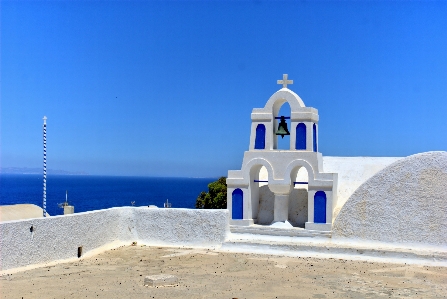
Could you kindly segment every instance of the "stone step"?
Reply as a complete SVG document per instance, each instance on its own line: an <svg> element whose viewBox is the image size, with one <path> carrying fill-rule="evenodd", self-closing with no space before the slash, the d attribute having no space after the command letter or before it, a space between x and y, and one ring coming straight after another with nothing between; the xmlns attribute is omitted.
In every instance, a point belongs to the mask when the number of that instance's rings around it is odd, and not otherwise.
<svg viewBox="0 0 447 299"><path fill-rule="evenodd" d="M323 231L307 230L306 229L293 227L294 228L282 228L267 226L260 225L240 226L234 225L230 225L230 230L232 233L245 234L266 235L277 236L300 237L324 237L331 238L331 232L327 231Z"/></svg>
<svg viewBox="0 0 447 299"><path fill-rule="evenodd" d="M253 253L279 255L308 257L329 258L385 262L408 263L428 265L447 266L447 253L446 251L403 248L384 246L369 247L358 244L336 243L327 238L302 238L278 236L257 235L253 235L234 233L220 248L221 251L232 252Z"/></svg>
<svg viewBox="0 0 447 299"><path fill-rule="evenodd" d="M176 276L165 274L162 274L158 275L146 276L144 280L144 285L147 286L153 287L158 286L168 286L178 284L178 279Z"/></svg>

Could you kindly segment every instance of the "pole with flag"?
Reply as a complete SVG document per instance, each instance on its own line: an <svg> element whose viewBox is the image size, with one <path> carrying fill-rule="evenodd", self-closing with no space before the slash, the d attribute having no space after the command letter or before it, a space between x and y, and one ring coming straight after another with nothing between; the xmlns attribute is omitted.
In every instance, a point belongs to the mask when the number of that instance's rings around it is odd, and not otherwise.
<svg viewBox="0 0 447 299"><path fill-rule="evenodd" d="M47 118L48 117L44 116L43 121L44 121L43 126L43 217L46 217L46 172L46 122Z"/></svg>

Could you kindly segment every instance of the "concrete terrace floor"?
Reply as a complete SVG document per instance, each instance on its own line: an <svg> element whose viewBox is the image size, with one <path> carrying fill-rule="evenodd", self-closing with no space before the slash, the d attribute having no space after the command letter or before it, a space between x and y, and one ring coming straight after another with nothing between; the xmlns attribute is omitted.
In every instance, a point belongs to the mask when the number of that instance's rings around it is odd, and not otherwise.
<svg viewBox="0 0 447 299"><path fill-rule="evenodd" d="M387 298L447 298L447 272L445 267L438 267L345 260L341 259L323 259L299 257L288 257L259 254L225 253L212 250L184 248L152 247L138 245L119 247L89 258L82 258L75 262L63 263L12 274L0 276L0 290L1 298L190 298ZM180 280L178 285L167 287L145 287L143 284L145 275L163 274L175 274Z"/></svg>

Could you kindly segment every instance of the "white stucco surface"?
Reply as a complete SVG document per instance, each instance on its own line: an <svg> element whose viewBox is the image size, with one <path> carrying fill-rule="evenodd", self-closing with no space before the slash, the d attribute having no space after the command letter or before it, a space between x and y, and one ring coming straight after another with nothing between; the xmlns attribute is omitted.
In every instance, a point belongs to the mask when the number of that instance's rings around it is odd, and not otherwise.
<svg viewBox="0 0 447 299"><path fill-rule="evenodd" d="M224 242L226 236L229 231L229 214L227 210L178 209L154 209L148 214L145 208L133 210L133 218L131 222L138 233L138 239L144 242L149 242L154 245L175 245L180 246L184 245L205 246L219 245Z"/></svg>
<svg viewBox="0 0 447 299"><path fill-rule="evenodd" d="M333 215L333 219L335 219L342 207L358 187L381 170L393 163L402 158L398 157L341 157L323 156L323 168L325 172L338 173L338 184L337 201L334 208Z"/></svg>
<svg viewBox="0 0 447 299"><path fill-rule="evenodd" d="M332 233L334 239L347 239L370 240L399 244L421 244L447 247L447 152L428 152L415 155L399 160L380 171L359 187L351 196L343 207L335 220Z"/></svg>
<svg viewBox="0 0 447 299"><path fill-rule="evenodd" d="M78 247L82 247L83 254L104 246L120 241L126 244L135 241L142 244L152 245L195 246L208 246L219 245L224 242L229 230L229 215L227 210L154 209L144 207L123 207L75 214L0 223L0 271L4 270L77 257ZM32 225L33 232L29 231Z"/></svg>

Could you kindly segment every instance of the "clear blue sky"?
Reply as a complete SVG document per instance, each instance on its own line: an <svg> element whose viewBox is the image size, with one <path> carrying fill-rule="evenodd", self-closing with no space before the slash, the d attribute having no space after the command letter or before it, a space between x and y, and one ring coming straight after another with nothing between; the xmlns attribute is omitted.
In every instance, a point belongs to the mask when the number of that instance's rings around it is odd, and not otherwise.
<svg viewBox="0 0 447 299"><path fill-rule="evenodd" d="M406 156L420 152L447 149L447 1L316 1L202 1L1 1L1 167L42 167L42 116L48 116L48 168L87 172L91 174L204 177L226 175L228 169L240 169L244 151L248 149L252 108L261 108L272 94L282 87L275 83L286 72L294 82L290 87L310 106L319 109L319 150L326 156Z"/></svg>

